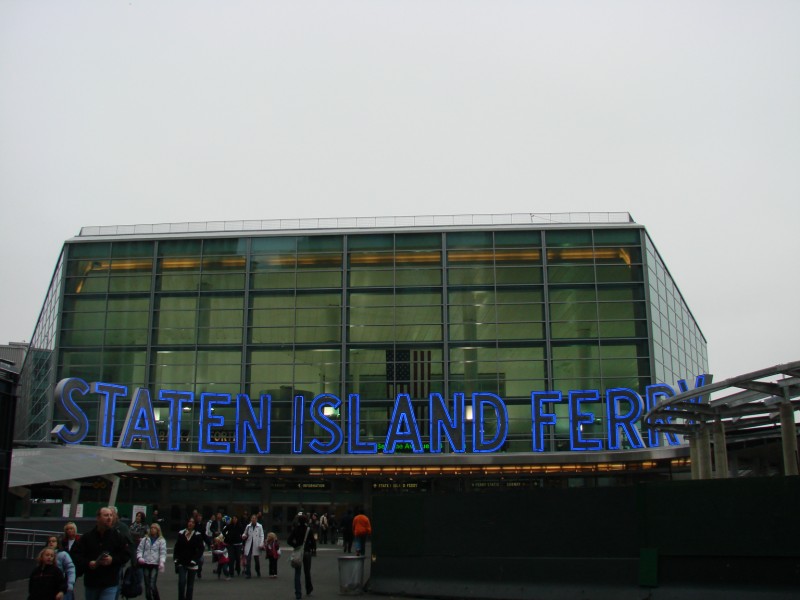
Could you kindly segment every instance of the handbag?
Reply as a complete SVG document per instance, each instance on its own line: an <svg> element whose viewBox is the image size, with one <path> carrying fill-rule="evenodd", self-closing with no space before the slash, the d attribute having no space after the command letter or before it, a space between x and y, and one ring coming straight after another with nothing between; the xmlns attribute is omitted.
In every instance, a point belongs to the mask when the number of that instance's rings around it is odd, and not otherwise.
<svg viewBox="0 0 800 600"><path fill-rule="evenodd" d="M305 543L309 533L310 527L307 527L304 538L303 543L299 546L293 549L291 554L290 561L292 568L300 568L303 563L303 556Z"/></svg>

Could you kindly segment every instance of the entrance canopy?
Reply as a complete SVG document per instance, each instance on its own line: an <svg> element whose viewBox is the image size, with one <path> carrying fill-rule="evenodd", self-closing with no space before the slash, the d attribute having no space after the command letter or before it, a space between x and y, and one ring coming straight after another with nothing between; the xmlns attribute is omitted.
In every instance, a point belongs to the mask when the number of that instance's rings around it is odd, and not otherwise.
<svg viewBox="0 0 800 600"><path fill-rule="evenodd" d="M56 483L92 477L103 477L135 470L130 466L104 456L101 450L83 446L57 446L37 448L13 448L9 488L25 487L45 483Z"/></svg>

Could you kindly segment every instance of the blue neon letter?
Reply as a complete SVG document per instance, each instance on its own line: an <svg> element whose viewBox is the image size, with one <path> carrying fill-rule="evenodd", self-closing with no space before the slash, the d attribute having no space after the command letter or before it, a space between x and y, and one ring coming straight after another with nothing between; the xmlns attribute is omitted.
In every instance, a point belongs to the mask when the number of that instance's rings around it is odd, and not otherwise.
<svg viewBox="0 0 800 600"><path fill-rule="evenodd" d="M230 394L226 393L212 393L206 392L201 394L200 399L200 410L198 440L198 449L200 452L219 453L230 453L230 442L224 441L216 442L212 440L211 428L215 427L224 427L225 421L223 415L212 415L215 406L228 406L232 403Z"/></svg>
<svg viewBox="0 0 800 600"><path fill-rule="evenodd" d="M553 412L546 412L542 409L545 403L552 404L563 402L562 391L539 391L531 393L532 413L532 451L537 452L543 452L545 439L545 426L555 426L557 421L557 415Z"/></svg>
<svg viewBox="0 0 800 600"><path fill-rule="evenodd" d="M114 430L114 425L116 402L117 397L127 395L127 386L110 383L98 382L93 382L90 387L92 393L102 395L98 409L98 424L100 445L107 447L113 446Z"/></svg>
<svg viewBox="0 0 800 600"><path fill-rule="evenodd" d="M411 443L413 453L423 453L423 448L420 433L413 409L410 396L407 394L398 394L396 398L395 404L387 433L384 449L384 454L393 454L397 443Z"/></svg>
<svg viewBox="0 0 800 600"><path fill-rule="evenodd" d="M507 408L501 397L494 394L477 392L472 394L473 412L473 452L480 453L489 453L498 450L505 442L508 431L508 417ZM495 414L497 428L493 439L486 439L485 412L487 408L491 408Z"/></svg>
<svg viewBox="0 0 800 600"><path fill-rule="evenodd" d="M76 444L82 442L89 432L89 421L88 417L72 396L75 393L84 396L89 392L90 388L86 382L79 378L66 378L58 382L54 392L56 405L68 420L73 424L68 430L66 425L62 424L58 425L51 431L67 444Z"/></svg>
<svg viewBox="0 0 800 600"><path fill-rule="evenodd" d="M236 408L236 430L235 453L243 453L247 452L247 439L249 435L259 454L265 454L270 452L271 401L271 396L267 394L261 395L258 413L258 417L256 417L250 398L247 394L238 394Z"/></svg>
<svg viewBox="0 0 800 600"><path fill-rule="evenodd" d="M130 448L135 437L146 441L150 450L158 450L158 440L154 413L149 390L145 388L136 388L133 393L133 399L130 403L123 428L123 433L117 445L122 448Z"/></svg>
<svg viewBox="0 0 800 600"><path fill-rule="evenodd" d="M183 404L192 404L194 399L194 395L192 391L161 390L159 394L159 400L169 403L170 407L169 411L168 436L168 450L173 451L180 451L180 432Z"/></svg>
<svg viewBox="0 0 800 600"><path fill-rule="evenodd" d="M442 433L446 436L454 453L465 453L464 421L465 395L461 393L455 393L453 399L453 411L452 418L448 411L444 398L441 394L431 393L429 397L430 409L430 453L442 453Z"/></svg>
<svg viewBox="0 0 800 600"><path fill-rule="evenodd" d="M361 442L359 425L360 417L360 398L358 394L350 394L348 397L348 454L375 454L377 451L377 443L373 442Z"/></svg>
<svg viewBox="0 0 800 600"><path fill-rule="evenodd" d="M343 432L339 424L323 413L326 407L331 407L335 410L341 406L341 400L337 397L331 394L320 394L313 399L310 409L310 415L313 422L330 435L330 441L327 443L322 443L315 437L309 444L309 448L316 453L325 454L329 454L339 450L343 442Z"/></svg>
<svg viewBox="0 0 800 600"><path fill-rule="evenodd" d="M594 439L584 439L581 426L594 423L595 417L594 413L581 411L581 404L585 402L598 402L600 393L596 390L588 390L586 391L570 391L569 396L570 422L570 438L571 450L575 451L592 450L598 450L602 449L602 440Z"/></svg>
<svg viewBox="0 0 800 600"><path fill-rule="evenodd" d="M632 448L639 449L644 446L640 435L634 424L642 415L642 399L634 390L623 388L614 388L607 391L607 412L608 448L614 450L620 449L620 435L619 428L627 436ZM621 402L628 402L629 410L623 414L619 411Z"/></svg>

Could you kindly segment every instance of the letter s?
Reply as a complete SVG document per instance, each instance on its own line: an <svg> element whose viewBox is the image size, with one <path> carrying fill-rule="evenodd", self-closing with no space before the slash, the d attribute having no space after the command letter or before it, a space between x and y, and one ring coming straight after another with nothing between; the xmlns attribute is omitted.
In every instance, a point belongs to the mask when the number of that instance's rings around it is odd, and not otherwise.
<svg viewBox="0 0 800 600"><path fill-rule="evenodd" d="M57 436L64 442L68 444L76 444L82 442L88 434L89 428L89 419L73 398L73 392L85 396L89 391L89 385L83 380L79 378L67 378L61 380L57 385L54 392L54 399L57 407L70 422L72 426L68 429L66 425L62 424L57 425L51 432Z"/></svg>

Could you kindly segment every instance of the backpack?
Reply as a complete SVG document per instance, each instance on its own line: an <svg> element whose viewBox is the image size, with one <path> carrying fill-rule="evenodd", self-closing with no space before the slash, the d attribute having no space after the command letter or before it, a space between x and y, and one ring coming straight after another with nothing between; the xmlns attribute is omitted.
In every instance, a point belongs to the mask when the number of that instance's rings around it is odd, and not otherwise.
<svg viewBox="0 0 800 600"><path fill-rule="evenodd" d="M140 596L143 591L143 575L140 569L134 565L130 565L125 569L120 590L121 595L126 598L134 598Z"/></svg>

